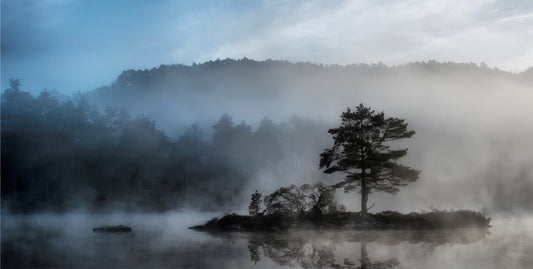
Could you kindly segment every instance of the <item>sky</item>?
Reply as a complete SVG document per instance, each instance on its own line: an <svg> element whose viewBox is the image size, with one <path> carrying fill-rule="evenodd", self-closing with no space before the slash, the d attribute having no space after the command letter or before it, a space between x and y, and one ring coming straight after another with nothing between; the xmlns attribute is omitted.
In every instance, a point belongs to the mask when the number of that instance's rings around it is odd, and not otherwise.
<svg viewBox="0 0 533 269"><path fill-rule="evenodd" d="M270 59L332 64L373 63L381 62L390 65L429 60L483 63L513 72L519 72L533 66L533 0L412 0L402 1L386 0L366 1L362 0L302 1L279 0L265 1L179 1L161 0L155 1L119 0L112 1L76 0L1 0L1 90L7 89L10 77L21 79L23 89L36 93L44 89L54 89L68 94L80 91L88 91L111 83L123 70L152 68L164 64L189 64L217 59L246 57L259 60Z"/></svg>

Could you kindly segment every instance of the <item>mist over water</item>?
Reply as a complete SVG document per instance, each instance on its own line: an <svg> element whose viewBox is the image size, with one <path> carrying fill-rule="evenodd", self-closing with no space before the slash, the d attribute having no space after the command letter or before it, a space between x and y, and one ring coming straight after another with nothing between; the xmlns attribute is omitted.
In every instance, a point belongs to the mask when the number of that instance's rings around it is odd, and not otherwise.
<svg viewBox="0 0 533 269"><path fill-rule="evenodd" d="M533 168L531 161L533 125L531 121L533 94L532 80L524 74L513 74L471 65L426 63L395 67L376 66L328 67L310 64L224 60L193 66L165 66L149 71L126 71L110 86L74 96L74 102L54 100L47 91L35 97L18 89L7 90L2 96L2 268L38 267L43 268L324 268L529 268L533 266L533 207ZM344 176L339 174L325 175L318 167L320 153L333 144L327 129L339 126L339 112L362 103L393 117L404 118L416 133L411 139L393 143L392 147L409 148L408 155L399 162L422 171L419 180L402 188L398 194L371 193L369 199L373 212L393 210L405 213L438 209L466 209L483 211L493 218L490 229L386 231L327 231L297 230L286 233L233 233L213 235L186 229L224 213L235 212L246 215L251 192L255 190L268 194L282 186L317 182L336 183ZM352 211L359 211L360 193L337 191L336 199ZM133 228L132 234L93 234L93 228L107 225L127 225Z"/></svg>
<svg viewBox="0 0 533 269"><path fill-rule="evenodd" d="M1 268L325 268L346 269L435 268L533 268L533 49L533 0L292 1L288 0L230 1L129 1L27 0L1 0L1 54L1 130L0 238ZM337 133L334 129L345 123L347 109L366 111L384 112L384 119L353 116L363 128ZM337 186L348 181L356 189L347 193Z"/></svg>
<svg viewBox="0 0 533 269"><path fill-rule="evenodd" d="M97 214L75 213L63 215L46 214L24 215L2 215L2 268L40 267L53 268L248 268L359 268L362 264L370 268L531 268L533 264L533 219L529 217L507 216L494 218L490 229L470 228L451 230L396 231L392 230L370 231L330 231L300 230L276 233L229 233L216 235L188 230L188 226L198 224L216 213L171 212L163 214ZM91 228L105 224L125 224L134 228L131 234L103 234L91 232Z"/></svg>

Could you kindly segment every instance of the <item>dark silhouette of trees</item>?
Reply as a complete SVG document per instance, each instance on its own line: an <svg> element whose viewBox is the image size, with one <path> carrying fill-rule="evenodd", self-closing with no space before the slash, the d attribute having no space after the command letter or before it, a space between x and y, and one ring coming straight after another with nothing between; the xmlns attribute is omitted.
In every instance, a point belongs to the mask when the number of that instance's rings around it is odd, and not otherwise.
<svg viewBox="0 0 533 269"><path fill-rule="evenodd" d="M264 201L266 209L266 213L270 215L283 215L287 216L292 215L298 216L299 215L303 215L306 211L310 209L311 207L307 193L310 187L308 184L303 185L299 187L294 184L286 187L282 187L275 191L271 194L265 197Z"/></svg>
<svg viewBox="0 0 533 269"><path fill-rule="evenodd" d="M2 207L16 212L45 211L61 211L76 207L85 207L90 210L118 209L159 211L187 207L212 210L227 209L241 202L243 187L248 185L260 169L292 166L293 155L309 151L309 144L317 144L318 130L322 129L316 122L300 119L284 124L277 124L267 119L263 120L256 130L246 123L234 124L230 115L223 115L213 128L212 134L208 136L195 124L181 131L182 135L174 140L158 129L155 121L145 116L131 116L125 111L110 107L98 109L82 96L62 101L57 100L55 93L45 90L35 97L22 89L19 80L11 80L11 86L2 94L1 119L1 187ZM305 133L306 141L302 142L301 138Z"/></svg>
<svg viewBox="0 0 533 269"><path fill-rule="evenodd" d="M255 132L254 131L253 138L254 142L253 146L255 152L261 152L261 154L254 154L254 157L257 162L257 165L262 167L267 166L271 166L277 161L279 157L284 155L283 151L282 138L282 131L280 127L271 120L267 118L264 118Z"/></svg>
<svg viewBox="0 0 533 269"><path fill-rule="evenodd" d="M250 216L254 216L260 214L261 206L261 199L262 195L257 190L252 194L251 199L249 206L249 214Z"/></svg>
<svg viewBox="0 0 533 269"><path fill-rule="evenodd" d="M344 206L338 205L335 199L335 189L332 188L322 183L318 183L314 184L304 184L300 186L292 185L280 188L264 198L265 208L266 214L271 215L298 216L302 216L308 213L321 214L319 215L333 213L345 210Z"/></svg>
<svg viewBox="0 0 533 269"><path fill-rule="evenodd" d="M361 195L361 211L366 213L368 209L367 204L369 194L374 191L380 191L394 194L398 192L400 187L418 179L419 171L397 163L396 161L407 154L407 149L390 149L390 142L414 136L415 132L407 129L407 124L405 120L391 117L385 118L384 112L377 113L369 107L360 104L353 112L349 107L341 116L341 125L337 128L327 130L333 137L334 145L323 152L320 156L320 168L324 168L325 173L341 172L346 174L346 178L334 186L342 187L348 192L358 188Z"/></svg>
<svg viewBox="0 0 533 269"><path fill-rule="evenodd" d="M331 214L337 212L341 212L346 210L344 205L339 205L335 198L335 188L330 187L323 183L314 184L310 190L311 192L310 197L313 202L313 207L314 213L323 214Z"/></svg>
<svg viewBox="0 0 533 269"><path fill-rule="evenodd" d="M234 124L229 114L223 115L214 126L211 137L204 137L196 124L185 130L182 135L173 141L157 128L154 121L144 116L131 117L126 111L107 107L102 113L83 97L60 102L46 89L36 97L22 90L18 80L11 80L11 87L2 94L1 120L2 144L2 205L16 211L64 210L71 207L84 206L94 209L100 209L112 205L127 209L165 210L185 206L206 209L217 209L236 203L243 186L261 169L284 165L285 169L297 168L301 165L294 156L314 155L309 146L323 140L319 132L323 127L317 122L293 116L287 123L277 124L265 118L255 131L247 123ZM338 209L334 203L332 190L323 185L307 185L299 187L286 187L270 198L268 212L287 211L297 214L308 212L314 208L323 213ZM295 194L297 198L293 201L279 197Z"/></svg>

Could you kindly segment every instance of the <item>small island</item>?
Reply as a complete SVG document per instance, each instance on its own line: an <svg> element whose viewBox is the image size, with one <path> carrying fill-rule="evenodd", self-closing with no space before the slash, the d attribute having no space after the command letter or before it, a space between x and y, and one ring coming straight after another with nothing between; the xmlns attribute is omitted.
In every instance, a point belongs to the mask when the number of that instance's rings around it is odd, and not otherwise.
<svg viewBox="0 0 533 269"><path fill-rule="evenodd" d="M398 212L388 211L377 213L368 213L368 195L376 191L396 194L400 188L418 179L420 171L398 163L396 161L407 154L407 149L392 149L391 142L411 137L416 133L408 129L405 120L392 117L386 118L384 112L378 113L360 103L355 110L348 109L341 114L341 126L327 131L332 135L334 142L332 147L324 150L320 157L319 167L327 174L339 172L345 174L344 180L330 186L323 183L295 185L280 188L263 199L261 194L256 190L251 197L248 216L229 214L219 218L215 218L202 225L190 227L195 230L212 232L229 231L277 231L291 229L358 229L362 230L379 229L430 229L483 228L490 227L490 219L486 213L468 210L444 211L434 210L430 212L402 214ZM343 205L339 205L335 199L335 191L342 187L346 193L356 190L361 194L361 212L347 212ZM261 211L263 203L265 208Z"/></svg>
<svg viewBox="0 0 533 269"><path fill-rule="evenodd" d="M467 228L471 227L480 228L488 228L491 219L479 212L466 210L459 210L457 211L437 211L425 213L417 213L403 214L391 211L387 211L374 214L363 214L355 212L345 212L334 214L323 215L318 218L308 215L297 217L282 216L278 215L245 216L233 214L227 215L221 218L215 218L202 225L190 227L192 229L200 231L218 232L227 231L278 231L301 228L308 229L357 229L364 230L387 229L444 229Z"/></svg>
<svg viewBox="0 0 533 269"><path fill-rule="evenodd" d="M403 214L393 211L386 211L378 213L346 212L343 205L339 206L333 198L333 189L326 187L322 182L312 186L307 184L299 187L293 185L281 188L272 194L265 197L266 209L260 213L256 213L260 207L260 193L256 191L252 196L250 207L250 215L229 214L219 218L214 218L201 225L190 227L190 229L215 233L219 232L240 231L257 232L274 231L285 231L291 229L317 229L340 230L382 230L386 229L405 230L424 230L470 228L489 228L491 219L485 213L468 210L443 211L433 210L428 212ZM301 197L301 199L290 200L288 199ZM296 211L295 208L301 208L301 211ZM301 195L290 195L297 193Z"/></svg>

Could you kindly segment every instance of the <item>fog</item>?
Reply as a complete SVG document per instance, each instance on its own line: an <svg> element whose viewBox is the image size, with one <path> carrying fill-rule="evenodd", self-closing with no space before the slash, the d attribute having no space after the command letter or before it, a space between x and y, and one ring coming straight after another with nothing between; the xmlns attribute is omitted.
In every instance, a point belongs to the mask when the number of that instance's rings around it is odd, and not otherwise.
<svg viewBox="0 0 533 269"><path fill-rule="evenodd" d="M165 211L188 207L204 210L245 211L250 194L255 190L267 194L282 186L316 182L337 183L343 174L324 175L318 168L319 154L333 142L327 130L340 124L340 112L362 103L389 116L405 119L416 133L411 139L396 142L395 146L409 148L408 154L401 162L421 171L419 180L405 187L396 195L371 193L370 204L375 203L374 211L393 210L407 212L434 209L463 209L484 210L497 214L528 212L532 209L533 175L530 157L533 143L528 137L533 130L532 116L533 84L531 70L516 74L477 64L419 62L401 66L367 65L329 66L281 61L255 61L244 58L240 60L217 60L189 66L183 65L162 66L149 70L125 70L111 85L74 95L72 104L56 92L44 92L34 97L24 92L24 82L4 94L2 99L3 171L3 207L17 211L65 210L85 207L110 210L138 207ZM338 198L351 210L358 210L358 193L338 192ZM17 145L20 139L34 142ZM62 152L53 149L62 144ZM21 110L25 106L31 106L32 110ZM35 147L23 147L34 143Z"/></svg>
<svg viewBox="0 0 533 269"><path fill-rule="evenodd" d="M236 268L270 268L284 266L299 268L457 268L472 267L495 268L527 268L532 266L531 212L533 203L533 168L531 161L533 124L531 120L533 95L532 69L521 73L512 73L476 64L421 62L399 66L371 65L328 66L305 63L225 59L190 65L161 66L150 70L125 70L112 84L67 97L55 91L45 91L33 96L23 83L15 79L2 95L2 267L153 268ZM340 113L362 103L390 117L404 118L416 133L412 138L391 143L394 148L408 148L408 154L399 162L421 171L419 179L400 189L398 195L370 192L371 212L393 210L405 213L455 209L478 210L493 218L490 228L417 231L328 231L298 230L285 233L242 233L212 234L195 232L186 228L230 212L246 214L251 193L256 190L266 195L283 186L322 182L333 185L343 179L344 174L325 174L319 168L319 154L334 143L328 129L340 125ZM350 211L360 211L360 194L356 191L346 193L339 189L335 198ZM105 225L129 225L134 232L126 234L95 234L90 229Z"/></svg>
<svg viewBox="0 0 533 269"><path fill-rule="evenodd" d="M418 133L412 138L397 145L409 148L409 152L402 162L422 171L419 181L407 186L396 196L372 194L370 198L376 205L376 211L392 209L406 212L431 208L456 208L487 209L492 212L531 210L531 199L529 195L533 189L533 177L530 155L533 145L528 136L533 129L530 118L533 113L530 103L533 99L533 84L530 70L516 74L503 71L485 65L430 62L421 62L391 67L380 64L369 65L329 66L279 61L258 62L246 59L236 60L226 59L190 66L163 66L149 70L126 71L111 85L83 95L103 107L113 105L124 108L134 114L144 114L156 120L157 126L171 136L179 136L183 126L197 122L207 136L213 131L211 127L222 114L227 113L237 122L244 121L256 129L264 116L278 123L284 123L292 114L315 121L324 129L306 135L312 137L306 153L292 156L299 162L297 169L286 162L254 171L244 189L269 192L283 184L322 180L333 182L343 175L323 177L318 169L318 154L332 143L326 131L340 123L339 112L362 103L390 116L406 119L410 127ZM355 211L357 194L342 197L347 206Z"/></svg>
<svg viewBox="0 0 533 269"><path fill-rule="evenodd" d="M532 225L531 218L519 218L511 217L495 219L490 230L470 228L456 230L398 231L323 231L303 230L284 233L231 233L214 235L188 230L188 226L217 214L181 211L162 214L89 214L80 212L60 215L52 214L16 215L2 216L2 268L32 267L61 268L205 268L209 267L226 268L271 268L275 267L298 268L372 268L503 268L530 268L533 264ZM135 232L128 234L97 234L89 230L97 224L129 223Z"/></svg>
<svg viewBox="0 0 533 269"><path fill-rule="evenodd" d="M275 0L245 1L174 1L0 0L1 60L0 254L2 268L431 268L533 268L533 49L533 0L311 1ZM403 139L386 142L384 130L365 134L366 144L358 154L348 153L351 173L329 173L339 161L331 150L337 128L343 112L361 105L409 123ZM246 232L245 221L233 225L227 233L200 232L187 228L204 223L221 224L224 216L251 222L274 232ZM292 225L285 232L269 224L272 216ZM346 179L357 188L349 192L331 188ZM486 228L440 229L447 225L475 225ZM126 230L109 232L110 224ZM400 122L384 120L389 124L404 127ZM384 140L374 144L378 132ZM366 215L366 193L370 212Z"/></svg>

